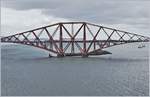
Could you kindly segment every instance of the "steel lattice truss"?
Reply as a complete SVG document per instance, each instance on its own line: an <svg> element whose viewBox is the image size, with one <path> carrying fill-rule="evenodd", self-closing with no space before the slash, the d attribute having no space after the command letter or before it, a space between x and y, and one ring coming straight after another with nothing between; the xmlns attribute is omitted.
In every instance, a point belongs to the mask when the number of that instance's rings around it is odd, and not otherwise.
<svg viewBox="0 0 150 97"><path fill-rule="evenodd" d="M83 56L94 55L99 54L99 51L101 51L105 48L111 47L112 46L119 45L127 43L140 42L148 42L150 39L149 37L146 37L144 36L131 33L110 28L97 25L89 23L83 22L64 22L62 23L58 23L51 25L43 27L20 33L6 37L1 38L1 42L5 42L16 43L33 46L39 48L49 51L49 52L57 54L59 56L72 56L79 55Z"/></svg>

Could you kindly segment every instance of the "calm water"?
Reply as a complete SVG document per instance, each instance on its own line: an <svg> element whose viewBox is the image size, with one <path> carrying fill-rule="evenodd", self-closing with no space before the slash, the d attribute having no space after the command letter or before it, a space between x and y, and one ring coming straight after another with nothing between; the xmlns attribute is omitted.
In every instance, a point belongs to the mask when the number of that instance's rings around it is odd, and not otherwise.
<svg viewBox="0 0 150 97"><path fill-rule="evenodd" d="M113 47L108 49L105 49L113 53L112 55L108 55L95 57L84 58L76 57L54 58L48 58L48 53L42 50L36 49L32 47L14 44L10 44L4 45L2 44L1 48L2 58L1 64L2 78L2 95L9 95L13 96L22 95L24 96L29 95L38 96L36 95L42 96L46 95L50 96L54 95L61 96L73 95L74 96L90 96L88 95L97 96L95 95L103 96L107 95L108 96L119 96L124 95L128 96L128 95L132 96L141 95L149 95L149 77L148 48L148 44L145 43L147 47L140 49L137 48L139 43L135 44L131 44Z"/></svg>

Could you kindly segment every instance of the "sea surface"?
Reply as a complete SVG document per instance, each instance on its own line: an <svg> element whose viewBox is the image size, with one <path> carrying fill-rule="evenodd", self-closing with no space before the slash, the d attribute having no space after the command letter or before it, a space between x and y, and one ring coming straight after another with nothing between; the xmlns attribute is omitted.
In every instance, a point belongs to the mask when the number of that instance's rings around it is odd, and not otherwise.
<svg viewBox="0 0 150 97"><path fill-rule="evenodd" d="M128 44L112 47L104 50L110 51L113 54L98 56L94 56L86 58L76 57L52 58L48 58L48 52L43 50L38 49L33 47L16 44L1 44L1 77L2 95L17 96L123 96L143 96L141 95L148 96L149 94L149 53L149 43L144 43L147 47L138 49L138 45L140 45L143 43L130 43L132 44Z"/></svg>

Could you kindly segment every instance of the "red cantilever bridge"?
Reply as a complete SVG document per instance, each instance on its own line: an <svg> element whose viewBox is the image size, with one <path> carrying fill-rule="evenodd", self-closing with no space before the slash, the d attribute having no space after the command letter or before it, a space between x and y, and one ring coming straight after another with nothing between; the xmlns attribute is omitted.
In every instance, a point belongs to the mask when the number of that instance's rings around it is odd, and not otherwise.
<svg viewBox="0 0 150 97"><path fill-rule="evenodd" d="M85 22L60 22L62 23L58 23L42 27L38 28L28 31L5 37L1 37L1 42L16 43L27 45L43 49L49 51L49 53L53 53L57 55L58 57L71 56L81 56L86 57L90 55L96 55L109 54L109 52L103 50L106 48L114 46L128 43L141 42L148 42L150 39L149 37L144 36L115 29L102 26Z"/></svg>

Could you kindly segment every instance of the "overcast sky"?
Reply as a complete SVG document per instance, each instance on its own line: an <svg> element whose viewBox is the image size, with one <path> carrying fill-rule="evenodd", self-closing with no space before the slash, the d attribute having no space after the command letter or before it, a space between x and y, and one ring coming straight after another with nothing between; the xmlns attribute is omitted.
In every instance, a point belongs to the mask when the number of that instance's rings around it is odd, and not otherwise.
<svg viewBox="0 0 150 97"><path fill-rule="evenodd" d="M50 24L57 22L68 21L84 21L94 23L101 25L131 32L145 35L150 36L150 0L1 0L1 31L1 35L4 36L28 30L38 27Z"/></svg>

